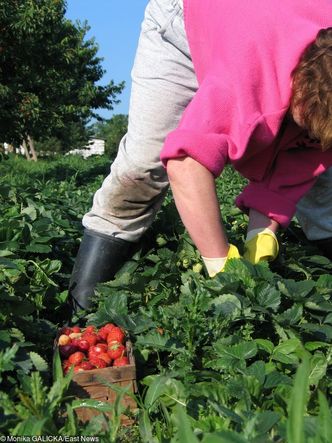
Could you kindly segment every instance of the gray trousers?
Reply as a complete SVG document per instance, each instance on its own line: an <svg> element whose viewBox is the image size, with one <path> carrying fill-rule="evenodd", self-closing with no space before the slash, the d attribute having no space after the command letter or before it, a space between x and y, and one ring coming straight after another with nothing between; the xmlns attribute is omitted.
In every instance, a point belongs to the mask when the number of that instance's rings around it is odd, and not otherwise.
<svg viewBox="0 0 332 443"><path fill-rule="evenodd" d="M83 218L83 227L111 236L115 236L128 241L137 241L150 226L163 201L169 185L166 172L161 163L159 157L164 140L168 133L176 128L184 110L197 91L198 87L184 29L183 10L182 0L150 0L146 9L133 68L128 130L120 144L117 156L111 167L110 173L94 196L92 208ZM318 211L332 212L327 204L330 199L326 196L323 209L320 200L315 198L320 194L322 186L318 184L299 205L299 219L307 235L312 238L321 238L332 236L332 218L329 225L323 220ZM331 183L332 173L328 177L320 179ZM311 217L314 209L314 219Z"/></svg>
<svg viewBox="0 0 332 443"><path fill-rule="evenodd" d="M151 0L146 9L133 68L128 130L120 144L117 156L111 167L110 173L94 196L92 209L83 217L83 224L86 228L130 241L137 241L149 227L161 205L169 185L166 172L159 158L164 139L169 132L176 128L184 110L194 95L198 87L190 55L184 28L182 0Z"/></svg>

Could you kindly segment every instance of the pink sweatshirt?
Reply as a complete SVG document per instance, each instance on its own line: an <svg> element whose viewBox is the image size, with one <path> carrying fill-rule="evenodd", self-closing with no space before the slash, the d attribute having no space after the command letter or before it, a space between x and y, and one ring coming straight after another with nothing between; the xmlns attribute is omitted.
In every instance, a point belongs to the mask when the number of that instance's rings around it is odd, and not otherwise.
<svg viewBox="0 0 332 443"><path fill-rule="evenodd" d="M316 177L332 165L332 150L322 153L318 143L311 140L293 122L288 122L283 131L279 131L289 106L291 91L291 73L305 47L314 40L319 29L332 26L332 0L289 0L282 2L278 0L184 0L185 25L192 57L200 88L185 111L177 129L167 136L161 155L162 163L166 165L168 159L189 156L200 162L216 176L220 174L226 163L230 162L250 183L237 199L237 205L246 211L252 207L275 220L286 227L295 212L297 202L313 185Z"/></svg>

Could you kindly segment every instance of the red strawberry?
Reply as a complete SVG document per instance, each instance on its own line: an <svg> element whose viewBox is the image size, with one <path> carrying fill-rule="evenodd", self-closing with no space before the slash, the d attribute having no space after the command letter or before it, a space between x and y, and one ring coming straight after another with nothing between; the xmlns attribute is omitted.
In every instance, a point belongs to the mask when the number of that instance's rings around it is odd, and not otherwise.
<svg viewBox="0 0 332 443"><path fill-rule="evenodd" d="M114 341L118 341L119 343L123 343L125 338L125 334L123 330L121 328L114 326L109 333L107 337L107 342Z"/></svg>
<svg viewBox="0 0 332 443"><path fill-rule="evenodd" d="M89 352L89 353L98 355L99 354L105 352L107 352L108 349L107 344L101 343L99 343L94 346L90 347Z"/></svg>
<svg viewBox="0 0 332 443"><path fill-rule="evenodd" d="M60 332L62 333L60 334L68 335L72 332L71 328L67 327L63 327Z"/></svg>
<svg viewBox="0 0 332 443"><path fill-rule="evenodd" d="M71 332L74 333L79 333L81 332L81 328L78 326L74 326L71 328Z"/></svg>
<svg viewBox="0 0 332 443"><path fill-rule="evenodd" d="M92 365L92 363L88 361L83 361L80 363L80 367L84 370L89 370L94 369L94 365Z"/></svg>
<svg viewBox="0 0 332 443"><path fill-rule="evenodd" d="M126 350L125 346L118 342L113 342L108 348L107 354L114 360L119 358L119 357L123 356Z"/></svg>
<svg viewBox="0 0 332 443"><path fill-rule="evenodd" d="M116 327L115 325L111 323L107 323L103 328L104 328L108 331L110 332L114 327Z"/></svg>
<svg viewBox="0 0 332 443"><path fill-rule="evenodd" d="M128 357L124 356L123 356L119 358L115 360L114 359L113 366L118 367L122 366L129 365L129 361Z"/></svg>
<svg viewBox="0 0 332 443"><path fill-rule="evenodd" d="M99 336L101 340L106 341L107 339L107 337L109 332L107 328L103 327L99 329L98 334L98 338Z"/></svg>
<svg viewBox="0 0 332 443"><path fill-rule="evenodd" d="M89 361L91 364L97 368L104 368L108 365L107 364L103 359L99 358L96 356L89 356Z"/></svg>
<svg viewBox="0 0 332 443"><path fill-rule="evenodd" d="M78 352L74 352L74 353L70 355L68 359L69 363L74 364L75 366L82 362L85 357L84 353L79 351Z"/></svg>
<svg viewBox="0 0 332 443"><path fill-rule="evenodd" d="M77 364L79 365L75 365L74 368L74 372L83 372L84 370L84 368L80 365L82 364Z"/></svg>
<svg viewBox="0 0 332 443"><path fill-rule="evenodd" d="M98 354L98 358L99 358L105 361L108 367L111 364L112 360L112 359L107 352L103 352L103 353Z"/></svg>
<svg viewBox="0 0 332 443"><path fill-rule="evenodd" d="M65 374L67 373L71 365L68 361L69 360L63 360L62 365L63 370Z"/></svg>
<svg viewBox="0 0 332 443"><path fill-rule="evenodd" d="M87 352L88 351L90 347L90 343L86 340L84 339L80 339L79 341L78 339L77 345L78 349L83 352Z"/></svg>
<svg viewBox="0 0 332 443"><path fill-rule="evenodd" d="M90 346L94 346L97 342L98 336L97 338L97 334L93 333L83 333L81 337L81 339L87 340L90 344Z"/></svg>
<svg viewBox="0 0 332 443"><path fill-rule="evenodd" d="M84 331L84 333L96 333L96 327L92 325L90 325L86 327Z"/></svg>
<svg viewBox="0 0 332 443"><path fill-rule="evenodd" d="M77 351L78 349L78 345L80 341L80 339L76 338L75 338L71 340L71 345L76 348Z"/></svg>

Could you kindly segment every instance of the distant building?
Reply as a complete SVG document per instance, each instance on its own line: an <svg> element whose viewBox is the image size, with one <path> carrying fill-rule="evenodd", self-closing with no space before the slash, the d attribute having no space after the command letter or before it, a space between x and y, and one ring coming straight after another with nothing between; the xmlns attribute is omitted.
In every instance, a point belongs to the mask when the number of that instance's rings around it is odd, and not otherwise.
<svg viewBox="0 0 332 443"><path fill-rule="evenodd" d="M89 141L87 146L81 149L75 149L70 151L65 155L69 155L71 154L76 155L80 155L84 158L86 158L93 155L103 155L105 152L105 140L100 138L91 138Z"/></svg>
<svg viewBox="0 0 332 443"><path fill-rule="evenodd" d="M14 153L24 155L24 149L22 145L18 148L14 148L13 145L9 144L5 142L3 145L4 151L6 154L16 152Z"/></svg>

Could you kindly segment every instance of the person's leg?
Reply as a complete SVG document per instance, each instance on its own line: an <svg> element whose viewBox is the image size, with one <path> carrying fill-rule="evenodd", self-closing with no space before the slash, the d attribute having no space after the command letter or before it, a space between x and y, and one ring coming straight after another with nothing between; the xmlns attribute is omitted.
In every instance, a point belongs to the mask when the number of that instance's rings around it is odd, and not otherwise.
<svg viewBox="0 0 332 443"><path fill-rule="evenodd" d="M151 0L147 6L132 74L132 84L128 131L120 144L118 155L111 167L110 173L94 196L92 209L83 217L83 224L86 229L75 264L70 285L70 294L76 304L83 308L88 308L90 297L97 282L109 280L123 263L130 253L131 245L139 240L143 233L148 229L161 205L168 188L167 174L160 162L159 155L166 135L176 127L185 108L197 90L197 83L184 30L183 15L181 0ZM95 242L99 247L94 247Z"/></svg>
<svg viewBox="0 0 332 443"><path fill-rule="evenodd" d="M83 225L88 229L133 242L137 241L151 224L168 188L168 181L166 171L162 166L159 158L162 145L167 134L176 127L185 108L197 90L197 84L185 34L180 0L152 0L147 7L132 74L132 84L128 131L120 144L118 155L111 167L111 172L95 195L92 208L83 218Z"/></svg>
<svg viewBox="0 0 332 443"><path fill-rule="evenodd" d="M319 176L314 186L300 201L297 206L296 216L308 240L313 241L327 258L332 259L332 167L323 174Z"/></svg>

